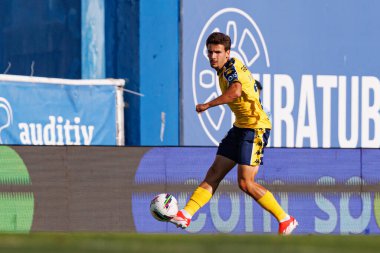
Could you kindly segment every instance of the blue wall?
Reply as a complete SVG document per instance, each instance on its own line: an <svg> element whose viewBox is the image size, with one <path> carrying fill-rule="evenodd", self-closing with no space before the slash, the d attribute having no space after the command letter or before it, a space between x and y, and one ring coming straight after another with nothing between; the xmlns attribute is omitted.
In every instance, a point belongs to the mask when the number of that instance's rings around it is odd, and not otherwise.
<svg viewBox="0 0 380 253"><path fill-rule="evenodd" d="M81 3L82 25L82 29L81 33L82 37L82 41L81 45L82 51L82 79L100 79L105 78L105 46L104 42L105 38L105 19L104 0L82 0Z"/></svg>
<svg viewBox="0 0 380 253"><path fill-rule="evenodd" d="M179 1L175 0L140 0L140 91L146 96L141 101L140 113L141 125L141 145L178 145L179 131Z"/></svg>
<svg viewBox="0 0 380 253"><path fill-rule="evenodd" d="M130 0L125 1L118 0L114 1L107 1L105 4L105 36L106 70L106 77L124 78L127 79L125 88L138 92L140 91L139 53L139 5L138 1ZM128 93L124 93L124 100L126 101L125 116L125 141L126 145L140 145L140 97Z"/></svg>
<svg viewBox="0 0 380 253"><path fill-rule="evenodd" d="M125 123L126 145L179 145L179 139L179 20L179 2L175 0L166 1L160 0L118 1L106 2L105 8L106 38L106 77L127 78L126 88L144 94L143 98L126 92L124 97L127 104L125 111ZM161 136L162 121L160 116L165 113L165 127Z"/></svg>
<svg viewBox="0 0 380 253"><path fill-rule="evenodd" d="M34 76L56 77L63 78L123 78L127 79L125 88L134 91L144 93L144 98L126 93L124 98L127 105L125 111L125 125L126 145L178 145L179 141L179 7L179 0L122 0L104 1L105 46L105 61L84 62L81 67L81 56L91 59L92 56L100 57L89 50L96 32L81 37L81 28L92 28L85 22L81 23L81 12L90 18L103 9L102 1L92 9L81 10L93 2L73 0L1 0L0 5L0 74L5 71L10 61L12 65L7 74L24 75L31 75L31 64L34 62ZM165 114L165 125L162 124L161 116ZM105 67L98 68L100 64L105 63ZM81 47L89 52L82 52ZM102 27L97 22L96 27Z"/></svg>
<svg viewBox="0 0 380 253"><path fill-rule="evenodd" d="M7 74L26 75L31 75L31 66L34 61L34 76L40 76L66 78L80 78L81 74L81 52L80 48L81 42L81 19L80 6L81 2L76 0L58 0L50 1L30 0L26 1L22 0L1 0L0 5L0 73L4 73L10 61L11 67Z"/></svg>

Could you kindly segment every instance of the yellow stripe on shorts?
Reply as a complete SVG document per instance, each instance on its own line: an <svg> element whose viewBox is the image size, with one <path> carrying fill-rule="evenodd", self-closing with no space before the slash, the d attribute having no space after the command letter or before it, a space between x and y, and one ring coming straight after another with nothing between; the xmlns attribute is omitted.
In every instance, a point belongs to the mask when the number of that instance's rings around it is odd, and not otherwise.
<svg viewBox="0 0 380 253"><path fill-rule="evenodd" d="M253 142L254 147L253 147L252 151L250 164L253 166L255 166L260 165L262 157L263 157L263 151L264 145L263 136L265 132L265 129L261 128L257 129L253 129L255 130L255 135Z"/></svg>

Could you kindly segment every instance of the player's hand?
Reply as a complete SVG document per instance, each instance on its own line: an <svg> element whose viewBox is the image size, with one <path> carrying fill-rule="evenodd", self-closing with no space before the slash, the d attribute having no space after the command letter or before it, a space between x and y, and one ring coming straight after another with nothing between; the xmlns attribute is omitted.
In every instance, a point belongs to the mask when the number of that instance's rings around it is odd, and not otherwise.
<svg viewBox="0 0 380 253"><path fill-rule="evenodd" d="M208 109L209 107L209 105L207 104L199 104L197 105L196 106L196 110L199 114L200 113Z"/></svg>

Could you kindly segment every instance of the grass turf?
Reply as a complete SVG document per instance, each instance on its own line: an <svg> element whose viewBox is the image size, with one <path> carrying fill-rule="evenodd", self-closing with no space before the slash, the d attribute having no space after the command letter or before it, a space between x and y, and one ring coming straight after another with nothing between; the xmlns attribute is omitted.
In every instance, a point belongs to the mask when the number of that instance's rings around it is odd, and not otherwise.
<svg viewBox="0 0 380 253"><path fill-rule="evenodd" d="M193 252L200 253L205 252L209 253L214 252L222 253L227 252L231 253L252 252L297 253L297 252L308 253L329 253L337 252L354 253L379 252L380 246L380 238L377 236L337 236L317 235L293 236L283 237L272 235L229 235L225 234L191 235L153 234L102 233L33 233L29 234L0 234L0 252L15 253L42 253L47 252L55 253L68 252L72 253L97 252L125 252L129 253L138 252L143 252L166 253L173 252L184 253Z"/></svg>

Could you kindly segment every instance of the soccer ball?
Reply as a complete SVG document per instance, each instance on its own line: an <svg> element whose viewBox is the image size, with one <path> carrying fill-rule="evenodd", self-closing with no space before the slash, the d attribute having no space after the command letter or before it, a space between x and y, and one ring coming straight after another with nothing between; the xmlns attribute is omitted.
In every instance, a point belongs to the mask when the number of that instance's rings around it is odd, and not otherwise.
<svg viewBox="0 0 380 253"><path fill-rule="evenodd" d="M178 206L176 198L172 195L167 193L163 193L159 194L153 198L150 204L150 211L153 217L159 221L168 221L177 214L178 210Z"/></svg>

